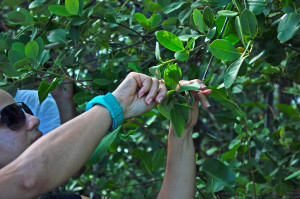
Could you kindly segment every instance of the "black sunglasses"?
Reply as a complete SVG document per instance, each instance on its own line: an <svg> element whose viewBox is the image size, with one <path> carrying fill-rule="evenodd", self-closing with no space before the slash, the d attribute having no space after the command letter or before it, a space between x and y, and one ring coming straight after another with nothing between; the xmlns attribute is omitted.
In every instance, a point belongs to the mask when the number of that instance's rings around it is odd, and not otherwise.
<svg viewBox="0 0 300 199"><path fill-rule="evenodd" d="M8 128L14 131L21 129L25 124L26 122L26 118L25 113L27 113L31 115L33 115L32 111L30 109L25 103L21 102L16 102L18 103L15 103L8 105L2 109L0 113L1 117L0 118L1 122L5 124Z"/></svg>

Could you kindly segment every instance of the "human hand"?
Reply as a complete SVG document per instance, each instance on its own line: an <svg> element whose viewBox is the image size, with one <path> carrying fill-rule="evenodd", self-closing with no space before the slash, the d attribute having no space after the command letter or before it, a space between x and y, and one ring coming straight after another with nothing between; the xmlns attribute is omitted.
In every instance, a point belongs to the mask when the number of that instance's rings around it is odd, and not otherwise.
<svg viewBox="0 0 300 199"><path fill-rule="evenodd" d="M209 95L211 93L211 89L207 89L206 85L203 84L202 81L201 81L197 79L188 81L182 79L176 89L178 92L180 88L180 86L187 85L197 82L202 86L198 89L200 90L192 90L190 91L194 98L195 99L194 104L187 104L193 107L194 108L189 111L189 120L186 125L185 128L186 129L190 129L194 127L197 122L198 118L199 109L198 104L199 106L199 100L200 102L204 108L209 108L210 106L210 105L205 95Z"/></svg>
<svg viewBox="0 0 300 199"><path fill-rule="evenodd" d="M51 93L51 94L56 101L69 101L67 102L73 101L73 81L69 79L64 79L61 85L58 85Z"/></svg>
<svg viewBox="0 0 300 199"><path fill-rule="evenodd" d="M122 107L123 109L123 115L124 119L126 119L137 116L149 111L154 108L157 104L162 102L166 97L167 89L163 82L155 78L152 78L146 75L138 73L131 72L113 93L112 93Z"/></svg>

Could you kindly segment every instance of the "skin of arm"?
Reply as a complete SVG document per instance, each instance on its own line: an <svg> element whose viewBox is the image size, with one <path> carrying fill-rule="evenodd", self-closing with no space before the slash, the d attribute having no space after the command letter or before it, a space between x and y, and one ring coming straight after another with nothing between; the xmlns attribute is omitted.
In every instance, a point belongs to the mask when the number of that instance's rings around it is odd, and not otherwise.
<svg viewBox="0 0 300 199"><path fill-rule="evenodd" d="M23 199L29 199L34 198L50 191L63 183L77 171L82 167L111 126L112 120L109 112L104 106L96 105L88 111L69 121L36 141L15 160L0 170L0 199L19 199L21 195ZM112 93L123 108L123 115L125 119L139 115L152 109L157 103L162 101L166 96L166 87L156 79L151 78L145 75L131 72L118 88ZM135 107L135 109L130 108Z"/></svg>
<svg viewBox="0 0 300 199"><path fill-rule="evenodd" d="M179 85L187 85L192 83L196 81L202 84L202 88L198 91L194 91L192 92L194 96L195 100L192 111L190 111L188 123L186 125L181 137L178 138L171 123L170 126L168 140L168 148L167 161L165 175L162 187L158 196L158 199L191 199L195 197L196 178L196 174L195 151L192 136L193 131L193 127L196 123L198 118L199 100L204 108L209 108L209 104L205 96L211 93L211 90L206 89L206 86L199 81L201 80L194 80L190 81L181 81Z"/></svg>

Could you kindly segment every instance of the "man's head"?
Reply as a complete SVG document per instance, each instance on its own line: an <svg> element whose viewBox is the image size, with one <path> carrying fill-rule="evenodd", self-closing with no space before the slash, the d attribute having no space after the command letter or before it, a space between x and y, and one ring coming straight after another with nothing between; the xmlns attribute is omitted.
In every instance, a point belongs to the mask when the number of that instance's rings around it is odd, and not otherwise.
<svg viewBox="0 0 300 199"><path fill-rule="evenodd" d="M1 117L3 116L5 118L0 118L0 168L5 166L15 159L27 148L35 141L43 135L37 128L40 122L38 118L23 111L22 107L18 104L12 105L12 104L16 103L10 94L0 89L0 109Z"/></svg>

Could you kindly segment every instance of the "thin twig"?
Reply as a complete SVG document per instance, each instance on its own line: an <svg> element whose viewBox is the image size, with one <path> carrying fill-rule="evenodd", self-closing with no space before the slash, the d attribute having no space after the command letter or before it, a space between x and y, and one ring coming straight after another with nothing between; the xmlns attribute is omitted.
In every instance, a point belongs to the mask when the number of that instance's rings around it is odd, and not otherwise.
<svg viewBox="0 0 300 199"><path fill-rule="evenodd" d="M167 148L167 145L158 138L148 129L141 123L135 119L134 118L134 122L144 129L148 134L156 140L165 148Z"/></svg>
<svg viewBox="0 0 300 199"><path fill-rule="evenodd" d="M110 194L109 193L118 189L129 187L143 185L143 184L147 184L155 182L161 181L164 179L160 178L162 179L151 180L153 181L148 181L140 183L129 185L120 186L112 189L108 191L106 195Z"/></svg>
<svg viewBox="0 0 300 199"><path fill-rule="evenodd" d="M287 44L281 43L283 44L279 44L285 47L289 48L299 53L300 53L300 49L298 49L294 47L289 44Z"/></svg>
<svg viewBox="0 0 300 199"><path fill-rule="evenodd" d="M209 70L211 66L212 61L214 56L212 55L209 62L203 77L202 80L204 82L207 76ZM223 34L225 31L226 26L229 20L229 17L226 17L225 21L220 34L218 38L221 39L223 35ZM234 4L232 4L230 8L230 12L233 8Z"/></svg>
<svg viewBox="0 0 300 199"><path fill-rule="evenodd" d="M47 22L43 27L41 31L36 35L35 39L39 37L46 29L47 27L50 23L54 17L54 14L52 14Z"/></svg>

